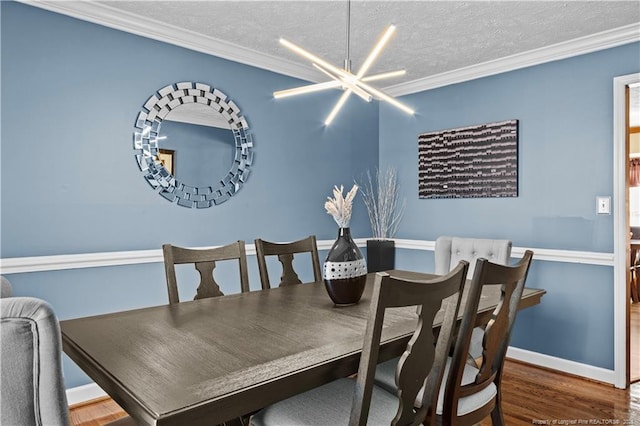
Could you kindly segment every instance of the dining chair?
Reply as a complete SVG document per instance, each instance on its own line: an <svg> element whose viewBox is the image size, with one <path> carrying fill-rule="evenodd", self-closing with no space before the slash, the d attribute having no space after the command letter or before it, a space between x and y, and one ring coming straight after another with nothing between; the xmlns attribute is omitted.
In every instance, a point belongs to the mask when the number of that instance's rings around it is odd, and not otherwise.
<svg viewBox="0 0 640 426"><path fill-rule="evenodd" d="M260 411L250 419L253 426L312 425L343 425L388 424L395 425L424 424L435 425L435 410L449 345L457 317L468 264L463 261L446 276L430 280L408 280L382 271L376 274L357 378L342 378L276 403ZM377 362L384 318L386 308L417 306L418 323L397 367L398 389L396 395L374 385L373 380ZM437 313L441 310L441 327L436 340L433 330L433 324ZM414 410L414 402L420 391L422 404L419 410Z"/></svg>
<svg viewBox="0 0 640 426"><path fill-rule="evenodd" d="M440 275L445 274L461 260L469 262L468 278L472 278L475 268L477 259L482 258L486 259L492 262L504 265L508 265L511 255L512 244L511 240L497 239L463 238L459 237L442 236L436 239L434 256L435 258L435 273ZM473 333L469 353L470 357L475 358L481 356L481 340L484 333L479 327Z"/></svg>
<svg viewBox="0 0 640 426"><path fill-rule="evenodd" d="M461 324L456 339L455 347L446 379L442 401L442 406L438 408L438 415L444 425L473 425L490 415L494 426L505 424L501 404L501 383L505 356L509 345L511 334L533 255L533 251L527 250L521 260L513 266L506 266L490 262L485 259L479 259L469 288ZM476 365L469 365L467 356L473 330L476 323L478 307L483 289L490 286L499 286L501 293L501 300L491 315L485 315L486 320L482 345L481 361Z"/></svg>
<svg viewBox="0 0 640 426"><path fill-rule="evenodd" d="M445 369L445 383L441 386L437 411L439 423L445 425L473 425L491 414L493 425L504 425L501 404L500 386L503 364L518 306L524 287L533 252L528 249L521 260L515 266L505 266L482 259L477 259L473 277L465 291L465 305L461 324L458 330L452 357L447 362ZM490 315L484 314L485 320L480 341L481 353L477 360L470 360L468 355L472 337L476 328L477 312L483 288L492 285L500 286L502 300ZM391 360L379 365L376 372L376 384L390 392L396 392L397 388L394 375L395 362ZM422 402L418 399L414 402L418 408Z"/></svg>
<svg viewBox="0 0 640 426"><path fill-rule="evenodd" d="M459 237L441 236L436 239L434 256L435 264L435 273L440 275L448 273L457 263L460 259L469 262L468 278L473 276L477 259L482 258L487 259L488 261L504 265L508 264L511 254L512 244L511 240L497 239L463 238Z"/></svg>
<svg viewBox="0 0 640 426"><path fill-rule="evenodd" d="M224 295L214 277L213 273L217 261L238 260L239 264L240 284L241 292L249 292L249 284L245 245L244 241L239 241L224 246L208 249L190 249L167 244L163 245L164 264L169 298L169 304L180 303L178 291L175 264L193 264L200 275L200 282L194 300L211 297L216 297Z"/></svg>
<svg viewBox="0 0 640 426"><path fill-rule="evenodd" d="M259 271L262 288L267 289L271 288L267 264L267 256L277 256L278 259L282 266L282 277L281 275L279 286L284 286L302 283L293 266L294 255L302 253L310 253L314 277L314 281L322 281L322 276L317 249L316 236L312 235L297 241L286 243L278 243L266 241L262 239L255 239L255 244Z"/></svg>

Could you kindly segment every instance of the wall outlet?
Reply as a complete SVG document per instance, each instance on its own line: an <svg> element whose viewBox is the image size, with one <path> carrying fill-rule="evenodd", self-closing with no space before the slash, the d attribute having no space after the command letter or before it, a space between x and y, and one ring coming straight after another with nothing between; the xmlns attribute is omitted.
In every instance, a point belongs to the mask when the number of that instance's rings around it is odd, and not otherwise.
<svg viewBox="0 0 640 426"><path fill-rule="evenodd" d="M596 198L596 206L597 204L596 213L599 214L611 214L611 197L609 196L599 196L597 197Z"/></svg>

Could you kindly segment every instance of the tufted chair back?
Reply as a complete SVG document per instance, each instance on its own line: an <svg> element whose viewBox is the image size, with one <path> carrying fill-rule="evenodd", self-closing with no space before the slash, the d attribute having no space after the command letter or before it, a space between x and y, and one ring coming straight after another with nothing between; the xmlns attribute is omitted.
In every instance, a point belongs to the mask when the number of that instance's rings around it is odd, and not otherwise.
<svg viewBox="0 0 640 426"><path fill-rule="evenodd" d="M508 265L511 254L512 243L508 240L479 239L473 238L461 238L457 237L441 236L436 240L435 249L435 274L446 274L451 270L462 260L469 262L469 270L467 276L470 279L473 275L477 258L484 258L493 263L504 265Z"/></svg>

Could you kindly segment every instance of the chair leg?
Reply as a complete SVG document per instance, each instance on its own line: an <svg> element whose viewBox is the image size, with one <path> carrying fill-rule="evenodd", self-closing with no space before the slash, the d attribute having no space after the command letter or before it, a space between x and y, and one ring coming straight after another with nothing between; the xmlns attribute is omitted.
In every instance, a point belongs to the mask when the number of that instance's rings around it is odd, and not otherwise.
<svg viewBox="0 0 640 426"><path fill-rule="evenodd" d="M498 372L499 376L497 380L496 379L497 393L495 399L495 406L491 412L492 426L504 426L505 424L502 408L501 384L501 376L502 372L500 371Z"/></svg>
<svg viewBox="0 0 640 426"><path fill-rule="evenodd" d="M501 408L501 404L499 399L497 399L496 404L494 408L491 413L492 425L495 426L503 426L505 425L504 418Z"/></svg>

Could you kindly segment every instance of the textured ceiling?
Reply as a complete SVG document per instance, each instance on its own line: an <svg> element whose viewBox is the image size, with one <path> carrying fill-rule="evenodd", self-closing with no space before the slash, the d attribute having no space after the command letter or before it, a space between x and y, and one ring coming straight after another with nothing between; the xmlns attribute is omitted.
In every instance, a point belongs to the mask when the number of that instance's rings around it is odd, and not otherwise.
<svg viewBox="0 0 640 426"><path fill-rule="evenodd" d="M351 5L350 55L354 70L358 68L386 26L392 23L397 26L396 34L369 73L406 69L407 75L384 84L389 85L410 81L458 69L640 22L640 1L632 1L376 1L352 0ZM278 44L278 38L284 37L336 65L342 65L346 56L347 1L102 1L97 4L163 23L167 28L178 27L278 58L293 61L310 67L308 63ZM326 79L318 72L318 81Z"/></svg>

